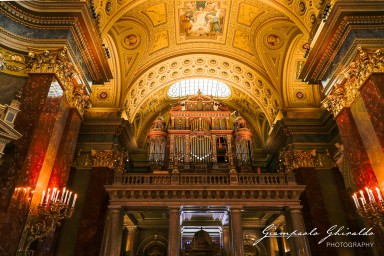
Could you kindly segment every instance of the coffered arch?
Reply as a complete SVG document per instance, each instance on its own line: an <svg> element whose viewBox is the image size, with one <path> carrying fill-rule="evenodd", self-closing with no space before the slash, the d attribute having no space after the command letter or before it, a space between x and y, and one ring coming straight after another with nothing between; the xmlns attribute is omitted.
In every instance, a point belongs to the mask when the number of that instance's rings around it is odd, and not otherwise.
<svg viewBox="0 0 384 256"><path fill-rule="evenodd" d="M235 60L221 56L205 54L194 54L175 57L157 64L140 75L130 87L125 96L125 110L129 121L132 122L136 114L140 110L147 99L152 95L159 95L160 90L167 88L174 83L184 79L198 77L205 77L219 80L227 84L231 89L233 94L238 94L243 93L256 103L256 108L260 107L264 113L269 123L272 123L281 105L281 97L266 78L252 68Z"/></svg>

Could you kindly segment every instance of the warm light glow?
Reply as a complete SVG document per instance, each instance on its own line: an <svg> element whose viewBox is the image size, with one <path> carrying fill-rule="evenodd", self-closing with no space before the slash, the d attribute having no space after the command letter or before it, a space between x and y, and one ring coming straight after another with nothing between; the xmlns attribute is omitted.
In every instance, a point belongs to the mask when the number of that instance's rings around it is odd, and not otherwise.
<svg viewBox="0 0 384 256"><path fill-rule="evenodd" d="M183 80L172 85L169 89L167 93L169 97L174 98L189 96L197 94L199 89L203 95L208 95L214 97L222 98L226 98L231 95L231 91L229 87L225 84L216 80L210 79L197 78L193 79Z"/></svg>

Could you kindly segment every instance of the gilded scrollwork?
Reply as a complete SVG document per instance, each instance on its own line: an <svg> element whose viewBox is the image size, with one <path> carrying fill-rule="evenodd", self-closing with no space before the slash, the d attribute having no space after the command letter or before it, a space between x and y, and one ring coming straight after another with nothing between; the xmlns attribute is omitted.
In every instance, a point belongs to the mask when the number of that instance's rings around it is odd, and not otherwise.
<svg viewBox="0 0 384 256"><path fill-rule="evenodd" d="M55 50L50 50L30 49L29 53L25 61L26 68L30 70L29 73L54 73L63 89L66 98L71 107L76 108L81 115L83 115L85 110L91 108L91 102L88 94L85 88L85 85L78 83L75 78L77 73L74 66L70 60L68 54L68 50L65 46L64 48Z"/></svg>
<svg viewBox="0 0 384 256"><path fill-rule="evenodd" d="M7 65L7 63L3 57L1 53L0 54L0 70L3 70Z"/></svg>
<svg viewBox="0 0 384 256"><path fill-rule="evenodd" d="M279 172L291 172L295 169L304 167L325 168L331 168L335 165L331 155L327 149L325 152L319 152L315 149L309 150L302 150L294 149L292 145L288 145L288 147L281 150L279 154Z"/></svg>
<svg viewBox="0 0 384 256"><path fill-rule="evenodd" d="M349 107L350 105L359 94L359 88L369 76L372 72L384 72L384 56L383 51L379 49L373 52L366 52L361 46L357 48L358 53L355 61L351 62L347 68L343 72L344 78L345 78L342 84L336 84L333 88L331 92L322 102L323 106L330 112L335 116L345 107Z"/></svg>
<svg viewBox="0 0 384 256"><path fill-rule="evenodd" d="M114 148L115 149L109 150L101 150L103 151L95 150L91 150L92 166L93 167L107 167L111 169L114 169L116 173L123 173L124 171L125 162L128 158L128 151L124 150L120 151Z"/></svg>
<svg viewBox="0 0 384 256"><path fill-rule="evenodd" d="M113 154L112 150L107 150L99 151L93 150L91 151L92 161L92 167L104 167L113 168L114 163L113 160Z"/></svg>

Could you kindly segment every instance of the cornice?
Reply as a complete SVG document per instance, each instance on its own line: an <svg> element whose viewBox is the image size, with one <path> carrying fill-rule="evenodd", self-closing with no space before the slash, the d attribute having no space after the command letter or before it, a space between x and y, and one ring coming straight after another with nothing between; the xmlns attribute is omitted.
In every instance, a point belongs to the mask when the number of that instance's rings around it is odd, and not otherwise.
<svg viewBox="0 0 384 256"><path fill-rule="evenodd" d="M314 42L307 61L300 76L302 80L312 83L318 82L321 80L326 80L325 74L331 66L332 62L336 57L339 60L343 58L344 53L340 52L347 50L346 48L350 47L350 40L346 40L349 36L358 37L364 37L363 32L367 31L371 33L373 28L384 29L384 16L382 10L384 6L384 1L366 1L362 2L350 1L335 3L328 18L321 31L318 31L318 34L316 42ZM355 33L351 33L354 31L358 31Z"/></svg>
<svg viewBox="0 0 384 256"><path fill-rule="evenodd" d="M80 129L80 134L113 134L120 133L123 120L119 119L120 120L113 120L109 122L104 120L104 121L98 120L88 121L86 119Z"/></svg>
<svg viewBox="0 0 384 256"><path fill-rule="evenodd" d="M102 83L107 81L112 78L111 72L105 56L100 34L94 21L91 17L86 2L48 2L35 1L31 2L0 2L0 10L10 19L19 24L28 28L43 30L66 30L70 31L77 46L78 50L82 55L80 62L84 61L88 71L91 75L93 82L98 83ZM53 33L49 33L49 39L55 39ZM41 38L29 38L30 41L41 40ZM19 39L23 39L23 35L19 35Z"/></svg>

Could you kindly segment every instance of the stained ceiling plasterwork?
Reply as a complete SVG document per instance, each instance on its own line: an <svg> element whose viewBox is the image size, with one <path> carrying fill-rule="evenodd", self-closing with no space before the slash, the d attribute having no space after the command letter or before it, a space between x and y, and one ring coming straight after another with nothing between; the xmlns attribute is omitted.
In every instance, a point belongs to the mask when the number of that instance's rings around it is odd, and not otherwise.
<svg viewBox="0 0 384 256"><path fill-rule="evenodd" d="M177 1L155 0L144 1L114 0L94 0L100 29L104 37L110 36L113 40L105 40L107 47L117 55L119 64L114 71L118 79L114 81L115 90L110 89L108 96L109 101L100 100L100 95L106 91L97 89L94 103L95 109L111 107L111 102L125 110L129 121L133 122L137 114L147 118L156 116L147 113L157 113L168 106L172 101L166 97L166 89L173 83L182 79L199 76L217 79L227 83L232 89L232 96L224 102L232 108L240 112L251 122L256 130L262 130L257 124L255 115L261 110L264 114L267 121L272 124L279 110L289 106L308 106L315 101L314 90L296 79L298 67L305 61L302 57L305 51L305 41L321 6L323 0L261 0ZM291 56L296 56L294 60L288 60ZM291 47L295 42L296 51ZM205 26L208 20L211 26ZM301 40L296 39L302 34Z"/></svg>

